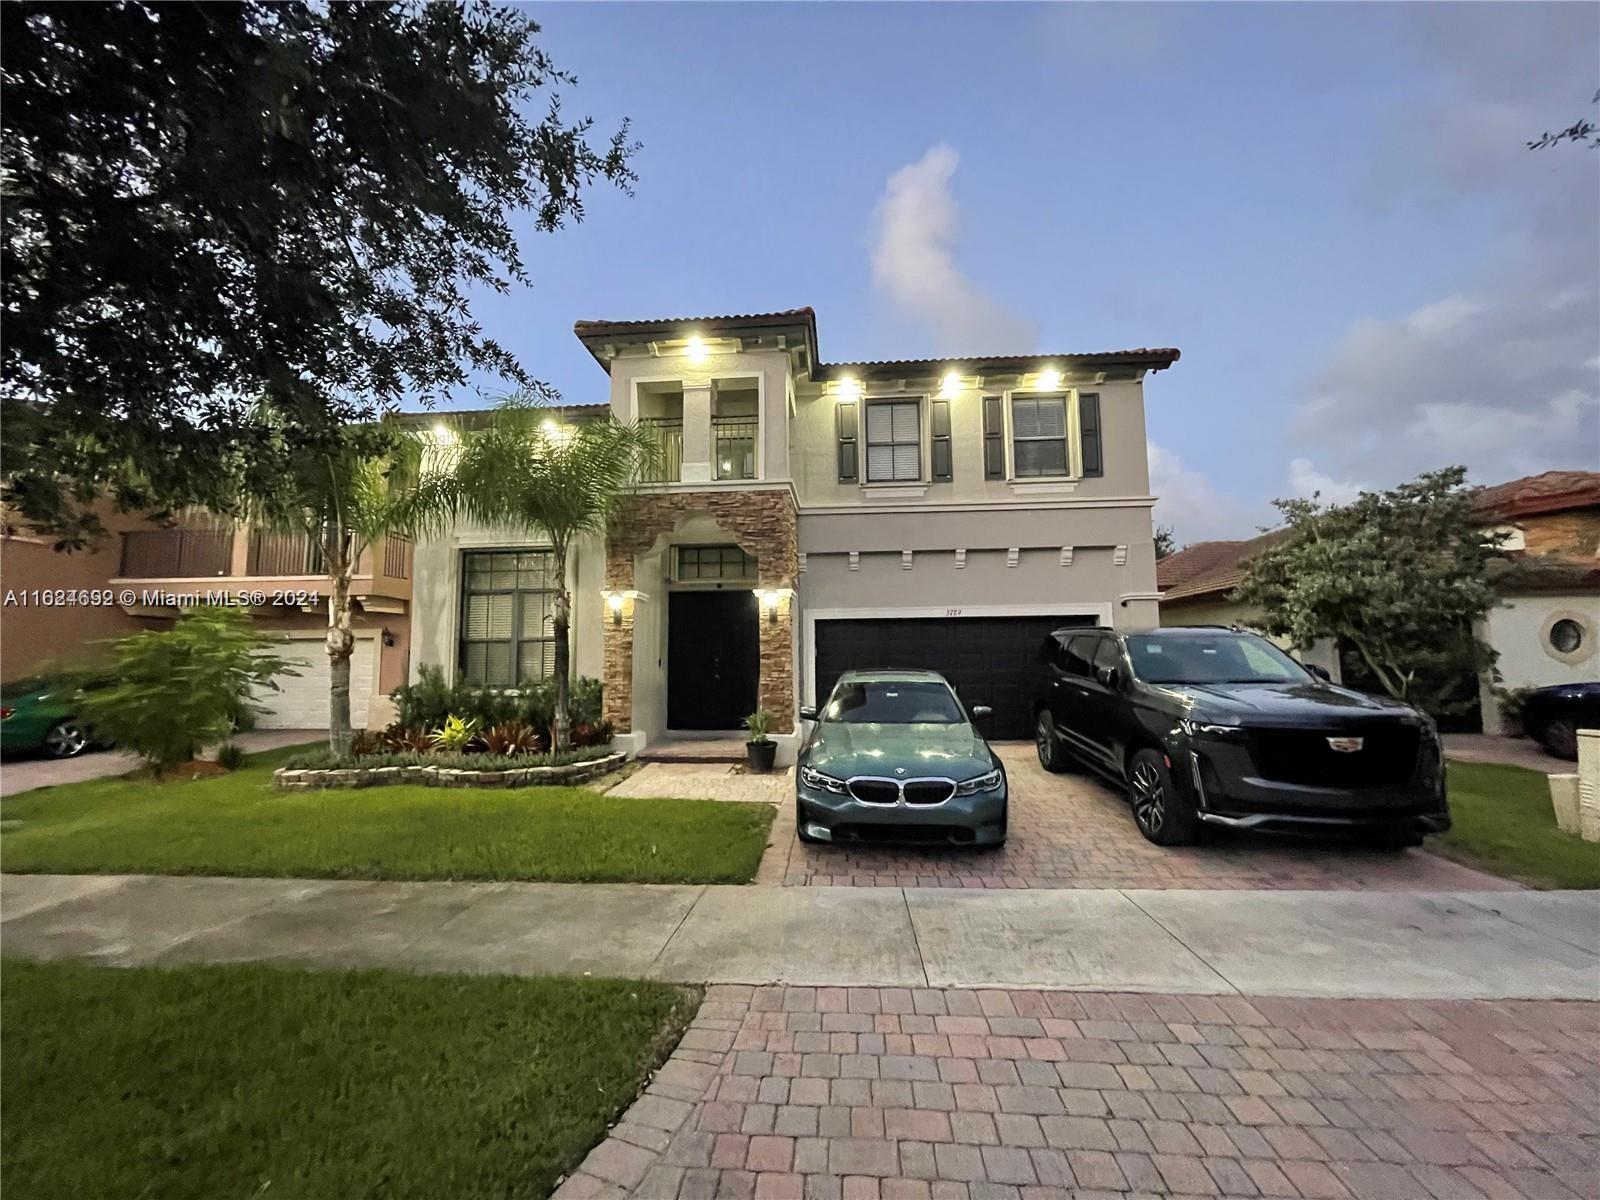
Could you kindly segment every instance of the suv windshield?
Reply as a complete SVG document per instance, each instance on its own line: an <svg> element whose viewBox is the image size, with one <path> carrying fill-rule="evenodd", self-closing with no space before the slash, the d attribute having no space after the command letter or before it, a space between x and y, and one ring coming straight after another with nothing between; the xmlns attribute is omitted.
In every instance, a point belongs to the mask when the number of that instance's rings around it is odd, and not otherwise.
<svg viewBox="0 0 1600 1200"><path fill-rule="evenodd" d="M944 683L905 681L851 681L837 687L821 717L823 721L853 724L952 724L965 722L965 716L949 688Z"/></svg>
<svg viewBox="0 0 1600 1200"><path fill-rule="evenodd" d="M1267 683L1300 683L1312 677L1294 660L1266 640L1246 634L1220 633L1211 637L1188 633L1171 637L1155 634L1129 636L1126 641L1133 668L1140 680L1156 684Z"/></svg>

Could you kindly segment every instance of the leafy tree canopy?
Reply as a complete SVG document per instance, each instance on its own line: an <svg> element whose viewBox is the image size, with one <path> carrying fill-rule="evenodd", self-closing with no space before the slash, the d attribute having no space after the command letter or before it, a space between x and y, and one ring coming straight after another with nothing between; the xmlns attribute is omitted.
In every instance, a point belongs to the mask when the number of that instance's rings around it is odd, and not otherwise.
<svg viewBox="0 0 1600 1200"><path fill-rule="evenodd" d="M1154 531L1153 538L1155 553L1155 557L1159 560L1171 555L1178 550L1174 529L1169 526L1157 526Z"/></svg>
<svg viewBox="0 0 1600 1200"><path fill-rule="evenodd" d="M1546 131L1537 139L1527 143L1528 149L1546 149L1568 141L1600 150L1600 125L1588 118L1584 118L1563 129L1555 132ZM1592 104L1600 104L1600 91L1597 91L1591 101Z"/></svg>
<svg viewBox="0 0 1600 1200"><path fill-rule="evenodd" d="M1499 556L1494 538L1474 513L1462 466L1430 472L1389 491L1365 492L1347 506L1325 506L1316 498L1275 501L1291 532L1286 539L1249 560L1246 577L1233 599L1262 609L1265 631L1306 644L1319 637L1337 637L1354 650L1388 694L1434 708L1462 679L1488 663L1491 652L1474 637L1471 623L1497 601L1490 570Z"/></svg>
<svg viewBox="0 0 1600 1200"><path fill-rule="evenodd" d="M631 184L626 127L596 146L589 120L565 121L553 89L572 82L537 45L538 26L520 11L481 4L105 3L67 5L20 2L0 6L4 58L3 377L0 381L7 500L28 520L73 544L95 527L83 506L108 490L124 507L170 508L193 503L233 513L239 496L266 491L288 456L344 453L351 439L383 441L380 426L351 427L412 396L429 403L482 371L541 389L471 316L468 292L528 281L508 213L526 208L543 231L583 218L583 190L598 179ZM278 421L253 421L257 402L277 410Z"/></svg>

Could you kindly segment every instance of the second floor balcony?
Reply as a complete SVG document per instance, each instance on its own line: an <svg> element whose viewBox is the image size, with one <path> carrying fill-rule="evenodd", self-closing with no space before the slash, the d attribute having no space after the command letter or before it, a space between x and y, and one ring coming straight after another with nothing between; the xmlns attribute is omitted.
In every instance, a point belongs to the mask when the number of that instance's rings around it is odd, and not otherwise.
<svg viewBox="0 0 1600 1200"><path fill-rule="evenodd" d="M270 580L293 584L297 590L327 592L325 552L318 541L303 534L248 530L219 530L174 528L123 532L118 579L132 581L249 580L252 587L270 586ZM413 546L409 538L391 534L367 549L360 557L351 580L353 594L402 598L410 596Z"/></svg>
<svg viewBox="0 0 1600 1200"><path fill-rule="evenodd" d="M643 479L644 483L673 483L681 481L683 454L683 422L681 417L643 417L639 423L651 431L661 450L661 457L654 470L647 472Z"/></svg>

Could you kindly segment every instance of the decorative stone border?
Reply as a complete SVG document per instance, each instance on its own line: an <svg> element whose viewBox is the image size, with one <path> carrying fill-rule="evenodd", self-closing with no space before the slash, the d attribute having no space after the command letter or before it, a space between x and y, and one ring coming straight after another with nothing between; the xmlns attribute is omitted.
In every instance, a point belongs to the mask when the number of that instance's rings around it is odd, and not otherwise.
<svg viewBox="0 0 1600 1200"><path fill-rule="evenodd" d="M409 784L436 787L502 788L548 785L565 785L585 782L614 770L625 761L625 754L613 753L600 758L557 766L532 767L497 770L460 769L427 765L331 769L279 769L274 772L274 785L280 790L315 790Z"/></svg>

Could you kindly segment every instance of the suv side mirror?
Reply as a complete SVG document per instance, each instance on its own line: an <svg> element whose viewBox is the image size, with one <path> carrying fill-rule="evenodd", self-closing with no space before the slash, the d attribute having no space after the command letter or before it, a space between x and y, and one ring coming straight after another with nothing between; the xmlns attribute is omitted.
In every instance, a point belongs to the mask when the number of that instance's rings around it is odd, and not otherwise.
<svg viewBox="0 0 1600 1200"><path fill-rule="evenodd" d="M1326 669L1319 665L1303 663L1301 665L1310 673L1321 681L1327 682L1331 682L1331 675Z"/></svg>
<svg viewBox="0 0 1600 1200"><path fill-rule="evenodd" d="M988 717L992 715L992 707L987 705L973 705L970 710L971 717L975 720L980 720Z"/></svg>
<svg viewBox="0 0 1600 1200"><path fill-rule="evenodd" d="M1096 677L1101 684L1109 689L1116 689L1120 682L1120 672L1114 664L1096 668Z"/></svg>
<svg viewBox="0 0 1600 1200"><path fill-rule="evenodd" d="M799 717L803 720L812 721L816 721L820 712L816 706L802 706L799 710Z"/></svg>

